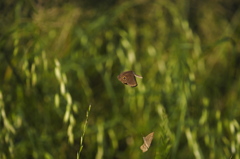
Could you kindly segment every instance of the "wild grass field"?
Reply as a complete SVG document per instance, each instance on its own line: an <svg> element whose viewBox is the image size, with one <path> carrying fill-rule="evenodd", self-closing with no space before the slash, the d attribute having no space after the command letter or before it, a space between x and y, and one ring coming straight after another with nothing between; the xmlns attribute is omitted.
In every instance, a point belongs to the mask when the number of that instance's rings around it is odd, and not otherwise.
<svg viewBox="0 0 240 159"><path fill-rule="evenodd" d="M14 158L23 159L33 158L56 159L93 159L153 159L240 159L240 28L240 2L236 0L204 0L200 1L188 0L134 0L78 1L72 0L44 1L40 0L32 1L21 0L17 1L0 1L0 35L0 131L0 159ZM131 69L143 79L137 78L138 86L133 88L120 82L117 77L120 73ZM139 147L144 143L143 138L153 131L154 135L150 148L144 154Z"/></svg>

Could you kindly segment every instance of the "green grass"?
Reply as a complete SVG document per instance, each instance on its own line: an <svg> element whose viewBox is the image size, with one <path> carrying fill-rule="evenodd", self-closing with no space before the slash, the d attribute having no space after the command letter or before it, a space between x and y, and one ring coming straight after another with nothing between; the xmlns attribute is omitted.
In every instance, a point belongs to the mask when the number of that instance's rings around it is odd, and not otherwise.
<svg viewBox="0 0 240 159"><path fill-rule="evenodd" d="M1 61L0 96L0 158L58 158L62 159L69 158L117 158L130 158L143 159L147 158L164 159L169 158L202 159L206 158L213 159L240 159L240 133L239 121L240 89L239 70L240 49L239 45L240 31L239 17L240 15L239 2L194 1L144 1L107 1L100 3L94 1L82 2L72 1L68 3L61 1L51 4L21 1L14 3L2 2L1 18L0 57ZM136 74L143 76L142 80L137 78L138 86L134 88L124 85L116 78L122 71L134 70ZM143 143L142 137L154 131L153 143L146 153L142 153L140 147Z"/></svg>

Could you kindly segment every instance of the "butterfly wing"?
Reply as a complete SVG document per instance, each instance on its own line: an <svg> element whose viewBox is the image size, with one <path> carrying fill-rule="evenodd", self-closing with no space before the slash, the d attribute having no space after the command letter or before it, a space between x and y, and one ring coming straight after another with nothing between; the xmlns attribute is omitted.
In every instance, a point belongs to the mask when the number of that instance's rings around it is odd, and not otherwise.
<svg viewBox="0 0 240 159"><path fill-rule="evenodd" d="M127 78L128 77L127 85L131 86L132 87L136 87L138 85L135 77L134 74L130 73L132 74L128 74Z"/></svg>
<svg viewBox="0 0 240 159"><path fill-rule="evenodd" d="M124 84L128 85L132 87L136 87L137 85L137 83L134 72L132 71L128 71L121 73L118 77L117 75L118 80L122 82Z"/></svg>
<svg viewBox="0 0 240 159"><path fill-rule="evenodd" d="M149 148L153 139L154 133L155 132L153 132L149 134L145 137L143 137L144 143L140 148L143 152L146 152Z"/></svg>
<svg viewBox="0 0 240 159"><path fill-rule="evenodd" d="M144 142L147 146L149 148L153 139L154 132L153 132L149 134L145 137L143 137Z"/></svg>
<svg viewBox="0 0 240 159"><path fill-rule="evenodd" d="M141 152L146 152L148 149L148 147L144 144L140 146L140 149L143 151Z"/></svg>

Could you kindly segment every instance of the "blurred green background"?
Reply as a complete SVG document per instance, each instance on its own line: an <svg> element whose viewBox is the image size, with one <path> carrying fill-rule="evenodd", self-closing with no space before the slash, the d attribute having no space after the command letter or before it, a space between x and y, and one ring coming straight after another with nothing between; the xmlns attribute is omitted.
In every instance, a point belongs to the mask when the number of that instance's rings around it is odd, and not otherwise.
<svg viewBox="0 0 240 159"><path fill-rule="evenodd" d="M103 1L93 0L78 1L74 0L59 0L49 1L39 0L31 1L21 0L17 1L7 0L0 2L1 13L0 30L0 77L0 159L12 158L25 159L31 158L60 159L72 158L119 159L127 158L136 159L147 159L151 158L162 159L168 158L201 159L240 159L240 59L240 0L204 0L200 1L192 0L107 0ZM137 79L139 86L132 88L123 84L116 79L120 72L134 70L136 74L143 76L143 79ZM154 131L153 143L146 153L142 153L140 147L143 143L142 137Z"/></svg>

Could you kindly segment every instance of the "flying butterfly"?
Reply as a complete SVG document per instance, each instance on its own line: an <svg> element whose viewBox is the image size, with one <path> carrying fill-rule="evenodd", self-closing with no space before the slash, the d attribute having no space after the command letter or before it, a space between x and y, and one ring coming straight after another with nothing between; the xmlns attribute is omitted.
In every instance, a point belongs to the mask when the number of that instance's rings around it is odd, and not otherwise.
<svg viewBox="0 0 240 159"><path fill-rule="evenodd" d="M118 80L122 82L124 84L128 85L132 87L136 87L138 85L135 77L142 78L144 77L135 74L134 71L127 71L125 72L124 72L117 76Z"/></svg>
<svg viewBox="0 0 240 159"><path fill-rule="evenodd" d="M148 151L149 148L153 139L154 133L155 132L153 132L149 134L145 137L143 137L143 141L144 141L143 145L141 145L140 150L141 148L142 152L144 152Z"/></svg>

